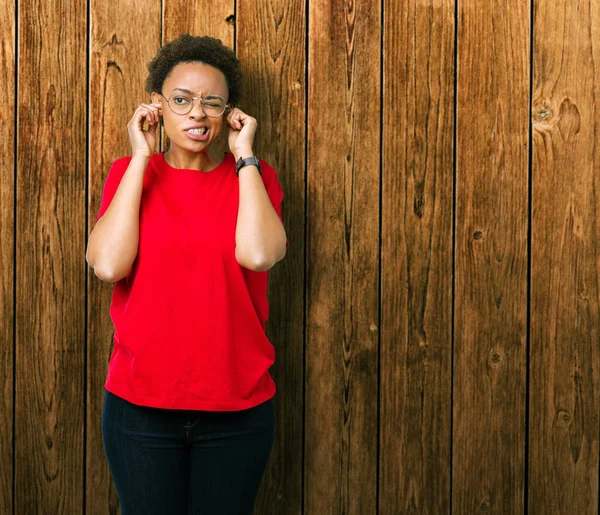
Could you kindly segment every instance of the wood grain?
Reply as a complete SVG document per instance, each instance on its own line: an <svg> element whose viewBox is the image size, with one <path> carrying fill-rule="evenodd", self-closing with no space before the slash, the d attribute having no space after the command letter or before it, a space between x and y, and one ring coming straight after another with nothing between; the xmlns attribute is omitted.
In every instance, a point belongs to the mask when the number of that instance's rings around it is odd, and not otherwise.
<svg viewBox="0 0 600 515"><path fill-rule="evenodd" d="M476 4L460 3L458 12L456 188L455 295L452 462L452 512L457 513L519 514L524 512L527 337L528 193L530 42L530 13L528 3L511 0L505 3L487 2Z"/></svg>
<svg viewBox="0 0 600 515"><path fill-rule="evenodd" d="M16 52L15 2L10 0L0 3L0 91L4 92L0 99L0 162L4 165L0 167L0 257L1 282L0 287L0 387L0 461L0 513L13 513L13 447L14 441L13 420L14 392L13 384L14 368L14 300L14 275L16 264L14 257L15 203L15 133L16 111L14 94L15 90Z"/></svg>
<svg viewBox="0 0 600 515"><path fill-rule="evenodd" d="M83 258L85 244L86 182L86 34L86 5L79 2L45 2L26 0L18 3L18 122L17 145L16 265L15 360L15 474L14 509L16 514L35 513L71 514L80 512L83 502L85 315L85 262Z"/></svg>
<svg viewBox="0 0 600 515"><path fill-rule="evenodd" d="M378 314L380 147L380 72L381 10L379 2L348 2L318 0L309 3L308 118L308 170L306 264L307 324L306 328L305 463L304 492L305 514L375 513L377 497Z"/></svg>
<svg viewBox="0 0 600 515"><path fill-rule="evenodd" d="M562 0L550 0L536 3L534 19L534 71L532 116L533 124L531 310L531 382L529 490L529 513L598 513L599 367L599 316L600 234L598 226L600 211L600 55L600 3L590 0L573 3Z"/></svg>
<svg viewBox="0 0 600 515"><path fill-rule="evenodd" d="M121 1L116 4L93 0L90 6L91 18L89 124L89 139L90 209L88 215L90 233L94 226L107 173L113 161L132 152L127 130L127 124L140 103L149 103L149 97L145 90L148 62L153 58L160 46L161 23L161 4L159 0L145 3ZM88 376L86 463L86 514L116 513L118 500L103 446L101 426L107 369L113 346L114 327L109 314L113 284L103 282L96 277L92 268L88 267Z"/></svg>
<svg viewBox="0 0 600 515"><path fill-rule="evenodd" d="M396 1L386 4L384 33L383 150L381 265L381 388L379 488L379 509L381 514L441 514L450 512L451 448L452 324L452 247L454 99L454 1L439 0L429 4Z"/></svg>
<svg viewBox="0 0 600 515"><path fill-rule="evenodd" d="M241 108L259 120L254 151L276 169L284 191L283 216L290 245L286 258L270 272L268 336L276 348L276 439L256 503L255 514L285 515L598 513L600 413L599 376L600 276L600 166L599 1L457 2L450 0L373 2L233 0L206 2L175 0L76 3L28 0L0 4L0 86L4 94L0 107L0 270L0 367L0 514L120 513L103 446L101 424L104 389L114 330L109 314L113 286L97 279L84 257L110 163L131 152L126 126L138 104L150 101L144 89L148 64L160 46L184 33L217 37L237 52L245 75ZM228 147L225 130L210 152L216 161ZM160 150L169 148L163 131Z"/></svg>
<svg viewBox="0 0 600 515"><path fill-rule="evenodd" d="M254 141L254 152L275 168L284 193L282 204L282 217L290 245L285 258L269 271L269 319L267 323L267 334L276 351L276 360L270 370L277 387L275 399L275 440L269 461L255 504L255 513L269 515L293 515L302 513L303 445L303 389L304 280L305 178L305 127L306 109L304 100L306 84L305 70L306 18L304 1L294 0L280 3L267 1L242 0L237 2L236 44L235 48L244 73L244 97L239 108L257 118L258 126Z"/></svg>

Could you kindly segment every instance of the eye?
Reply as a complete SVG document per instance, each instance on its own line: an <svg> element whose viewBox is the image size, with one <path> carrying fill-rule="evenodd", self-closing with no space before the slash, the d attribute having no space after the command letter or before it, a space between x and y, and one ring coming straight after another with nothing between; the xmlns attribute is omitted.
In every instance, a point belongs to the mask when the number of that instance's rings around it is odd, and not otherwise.
<svg viewBox="0 0 600 515"><path fill-rule="evenodd" d="M184 97L174 97L175 104L178 105L185 105L185 104L190 102L189 99L188 99ZM182 102L179 102L180 101Z"/></svg>

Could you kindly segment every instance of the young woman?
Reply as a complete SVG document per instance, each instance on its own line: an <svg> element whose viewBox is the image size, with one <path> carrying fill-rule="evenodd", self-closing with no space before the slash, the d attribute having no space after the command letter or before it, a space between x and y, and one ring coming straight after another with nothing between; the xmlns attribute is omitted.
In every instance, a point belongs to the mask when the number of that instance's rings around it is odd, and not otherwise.
<svg viewBox="0 0 600 515"><path fill-rule="evenodd" d="M104 187L97 222L89 238L86 259L99 279L115 283L110 311L115 330L105 386L102 427L105 452L124 515L176 514L231 515L251 514L274 439L274 382L268 370L275 360L275 349L266 336L268 270L285 257L288 244L281 214L282 191L275 169L252 152L257 120L235 106L241 94L242 73L236 55L216 38L185 35L164 45L149 64L146 88L152 103L140 103L127 126L133 152L112 162ZM207 150L225 129L230 149L219 163L212 160ZM167 152L154 153L158 124L163 125L171 143Z"/></svg>

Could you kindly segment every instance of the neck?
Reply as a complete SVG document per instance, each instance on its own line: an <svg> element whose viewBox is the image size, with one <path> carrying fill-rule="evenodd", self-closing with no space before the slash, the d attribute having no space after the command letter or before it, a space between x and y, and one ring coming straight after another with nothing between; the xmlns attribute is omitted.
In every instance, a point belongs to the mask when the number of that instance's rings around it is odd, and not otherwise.
<svg viewBox="0 0 600 515"><path fill-rule="evenodd" d="M210 157L208 153L208 149L203 150L200 152L193 152L171 145L168 151L164 152L164 157L168 164L176 168L181 168L202 171L208 171L214 168L215 164Z"/></svg>

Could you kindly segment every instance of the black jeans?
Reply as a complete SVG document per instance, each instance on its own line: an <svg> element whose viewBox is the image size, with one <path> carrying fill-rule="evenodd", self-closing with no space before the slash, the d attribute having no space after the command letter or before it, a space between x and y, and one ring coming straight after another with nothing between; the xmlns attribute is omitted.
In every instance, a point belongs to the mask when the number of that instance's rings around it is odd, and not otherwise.
<svg viewBox="0 0 600 515"><path fill-rule="evenodd" d="M139 406L106 391L102 415L102 431L104 447L123 515L249 515L253 513L254 503L271 450L274 438L274 408L272 399L249 409L238 411L209 411L168 409Z"/></svg>

